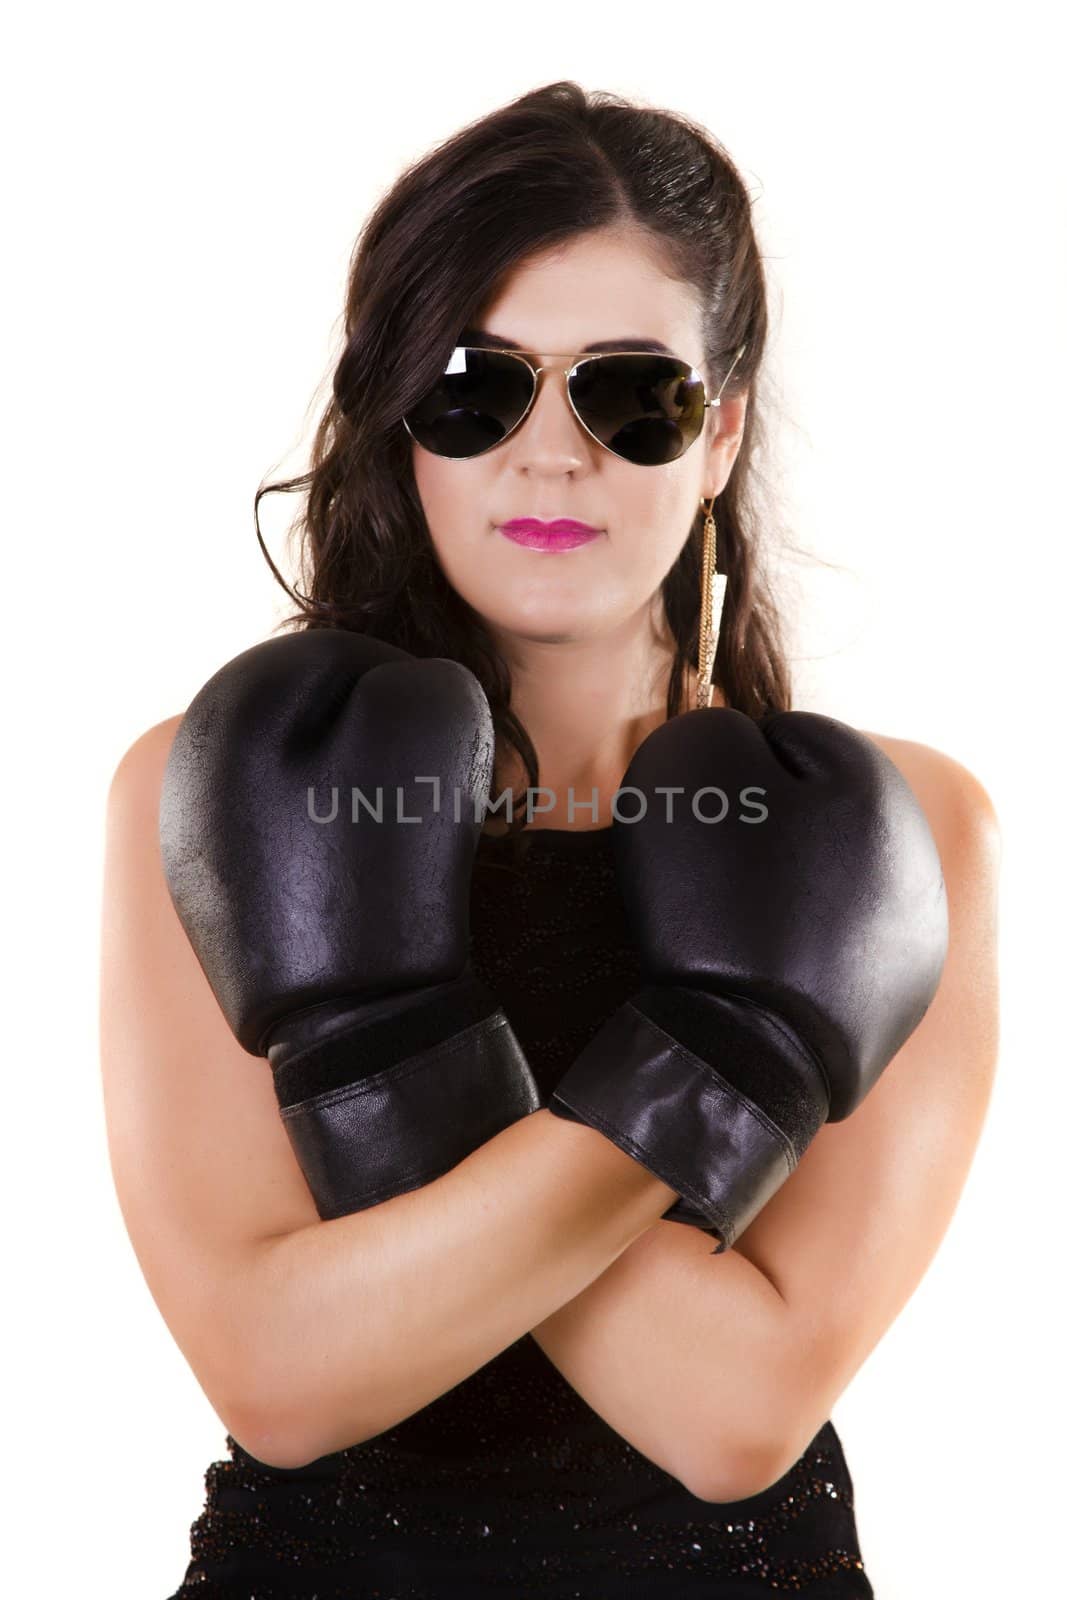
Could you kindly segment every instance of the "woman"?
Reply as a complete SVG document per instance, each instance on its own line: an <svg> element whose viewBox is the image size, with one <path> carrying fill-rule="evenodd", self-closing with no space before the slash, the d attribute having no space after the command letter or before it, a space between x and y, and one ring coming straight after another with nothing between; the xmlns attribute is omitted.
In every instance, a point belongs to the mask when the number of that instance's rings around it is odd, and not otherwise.
<svg viewBox="0 0 1067 1600"><path fill-rule="evenodd" d="M180 1595L305 1595L870 1595L833 1405L919 1283L949 1223L976 1146L994 1073L996 817L978 780L940 751L814 718L793 720L779 619L756 557L752 479L768 312L745 188L728 157L691 123L564 83L546 86L465 129L402 176L367 224L351 269L343 353L306 479L305 563L298 629L229 663L186 712L149 729L121 760L111 786L104 928L103 1055L111 1158L125 1218L156 1303L227 1430L228 1460L213 1463ZM459 799L452 824L332 834L293 816L320 754L356 751L360 775L447 774ZM760 774L793 805L790 847L757 883L759 829L623 823L617 794L749 776L759 740ZM816 781L847 759L858 783L860 827L841 828ZM733 1155L713 1145L727 1106L749 1121ZM892 825L885 875L874 885L871 817ZM826 986L774 963L815 947ZM685 1062L685 1118L670 1115L667 1069ZM886 974L877 1002L855 1005L856 985ZM689 1091L710 1074L722 1091L710 1109ZM576 365L602 348L646 363Z"/></svg>

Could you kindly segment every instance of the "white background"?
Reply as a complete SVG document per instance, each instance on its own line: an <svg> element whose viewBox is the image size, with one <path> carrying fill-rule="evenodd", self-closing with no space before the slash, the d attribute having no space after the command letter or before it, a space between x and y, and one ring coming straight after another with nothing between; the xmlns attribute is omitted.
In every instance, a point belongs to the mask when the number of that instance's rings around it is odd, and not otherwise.
<svg viewBox="0 0 1067 1600"><path fill-rule="evenodd" d="M7 1592L163 1598L179 1585L208 1462L222 1455L223 1433L141 1279L113 1192L105 1140L95 1027L104 794L119 755L149 725L178 711L221 662L267 634L283 600L256 547L250 507L259 481L300 470L338 342L345 267L360 222L403 165L477 115L561 76L691 114L727 145L749 184L771 284L782 503L799 543L846 570L796 565L799 705L946 750L980 777L1003 827L1001 1062L984 1136L950 1232L923 1283L833 1412L855 1481L861 1543L879 1600L1050 1594L1061 1577L1062 1394L1058 1391L1063 1033L1064 277L1064 125L1054 108L1062 87L1048 6L619 5L455 6L36 6L8 25L3 109L8 236L3 297L7 697L7 1162ZM293 498L276 496L262 508L276 561Z"/></svg>

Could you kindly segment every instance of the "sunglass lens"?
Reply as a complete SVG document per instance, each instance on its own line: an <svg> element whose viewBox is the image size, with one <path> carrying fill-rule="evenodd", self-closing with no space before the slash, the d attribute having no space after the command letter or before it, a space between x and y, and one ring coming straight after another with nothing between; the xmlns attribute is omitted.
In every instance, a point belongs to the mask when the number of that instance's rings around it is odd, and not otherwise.
<svg viewBox="0 0 1067 1600"><path fill-rule="evenodd" d="M496 352L482 352L458 346L453 352L447 367L429 393L404 418L414 439L431 452L454 459L474 457L495 446L515 428L530 404L534 383L531 371L520 359Z"/></svg>
<svg viewBox="0 0 1067 1600"><path fill-rule="evenodd" d="M589 431L610 450L637 465L663 465L680 457L694 441L703 427L705 394L701 379L683 363L671 357L618 354L581 362L570 380L570 394L575 407Z"/></svg>

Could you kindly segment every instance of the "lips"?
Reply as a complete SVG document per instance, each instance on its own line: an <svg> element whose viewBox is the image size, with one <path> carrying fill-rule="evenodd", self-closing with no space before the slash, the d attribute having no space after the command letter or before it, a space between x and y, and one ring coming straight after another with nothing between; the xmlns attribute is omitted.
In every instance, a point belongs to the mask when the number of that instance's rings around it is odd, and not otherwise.
<svg viewBox="0 0 1067 1600"><path fill-rule="evenodd" d="M530 517L513 519L499 526L499 530L508 538L529 548L552 550L569 548L586 543L597 537L603 531L576 519L563 518L546 521Z"/></svg>

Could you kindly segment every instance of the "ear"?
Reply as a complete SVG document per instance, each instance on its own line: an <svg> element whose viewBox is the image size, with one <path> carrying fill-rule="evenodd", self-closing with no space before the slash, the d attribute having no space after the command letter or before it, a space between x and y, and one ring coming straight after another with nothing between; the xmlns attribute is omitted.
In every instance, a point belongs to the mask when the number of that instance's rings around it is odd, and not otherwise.
<svg viewBox="0 0 1067 1600"><path fill-rule="evenodd" d="M712 420L707 435L705 471L702 492L707 499L717 497L726 485L742 440L748 396L747 392L723 398L718 407L710 407L707 416Z"/></svg>

